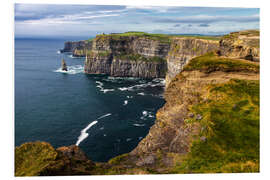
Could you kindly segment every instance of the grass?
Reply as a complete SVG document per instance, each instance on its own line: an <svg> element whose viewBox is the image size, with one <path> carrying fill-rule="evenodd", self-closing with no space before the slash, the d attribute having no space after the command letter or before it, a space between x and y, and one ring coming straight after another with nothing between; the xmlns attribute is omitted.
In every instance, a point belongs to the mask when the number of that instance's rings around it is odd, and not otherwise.
<svg viewBox="0 0 270 180"><path fill-rule="evenodd" d="M259 81L241 80L232 79L227 83L209 86L208 100L193 106L191 111L195 114L200 114L203 118L200 120L193 119L185 122L200 124L201 130L196 140L192 143L190 152L181 165L174 167L174 171L179 172L200 173L223 172L259 172L259 90ZM206 139L204 141L200 140L202 136Z"/></svg>
<svg viewBox="0 0 270 180"><path fill-rule="evenodd" d="M150 39L159 41L162 43L170 43L172 38L177 37L182 37L193 38L209 40L220 40L220 37L214 36L208 36L190 35L179 35L161 34L156 34L141 32L129 31L131 32L119 33L107 34L103 34L97 35L98 38L111 37L114 39L118 40L122 37L127 37L131 36L144 37Z"/></svg>
<svg viewBox="0 0 270 180"><path fill-rule="evenodd" d="M250 72L259 73L259 65L248 61L232 59L228 58L221 58L215 55L216 54L212 52L206 54L202 56L197 57L191 60L190 61L183 69L187 71L198 70L206 72L220 71L229 72L233 72L244 71Z"/></svg>
<svg viewBox="0 0 270 180"><path fill-rule="evenodd" d="M157 56L151 57L147 57L147 58L142 55L138 54L127 54L123 53L121 54L115 55L115 59L116 58L120 59L123 60L127 59L125 60L138 61L154 62L166 62L166 60Z"/></svg>
<svg viewBox="0 0 270 180"><path fill-rule="evenodd" d="M57 152L55 150L50 144L46 143L38 142L34 142L36 143L26 143L20 146L15 148L15 176L35 176L39 175L40 172L51 164L55 160L57 156Z"/></svg>

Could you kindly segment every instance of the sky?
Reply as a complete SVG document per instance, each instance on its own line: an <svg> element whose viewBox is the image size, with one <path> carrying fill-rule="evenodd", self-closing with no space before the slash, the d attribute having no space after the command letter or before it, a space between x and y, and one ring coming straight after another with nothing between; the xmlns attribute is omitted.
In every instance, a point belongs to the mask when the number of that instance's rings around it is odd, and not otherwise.
<svg viewBox="0 0 270 180"><path fill-rule="evenodd" d="M205 7L153 6L143 6L89 5L84 5L28 4L15 4L15 37L92 37L97 34L106 33L118 33L130 31L139 31L151 33L182 34L196 34L215 35L226 34L230 32L248 29L259 29L259 8L225 8Z"/></svg>

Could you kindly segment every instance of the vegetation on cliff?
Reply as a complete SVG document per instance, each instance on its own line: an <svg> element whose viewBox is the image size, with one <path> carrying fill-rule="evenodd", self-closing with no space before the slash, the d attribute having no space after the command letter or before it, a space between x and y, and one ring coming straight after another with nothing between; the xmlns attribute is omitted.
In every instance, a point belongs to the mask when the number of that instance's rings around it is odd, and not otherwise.
<svg viewBox="0 0 270 180"><path fill-rule="evenodd" d="M172 38L177 37L184 37L200 39L213 40L220 40L220 37L216 36L191 35L184 35L166 34L158 34L141 32L131 31L129 32L121 33L103 34L97 35L98 38L101 38L110 37L114 39L118 39L118 40L122 37L129 37L134 36L139 37L143 37L148 39L157 40L163 43L170 43Z"/></svg>
<svg viewBox="0 0 270 180"><path fill-rule="evenodd" d="M259 71L259 64L246 61L247 60L234 60L236 59L218 57L214 52L212 52L205 54L205 55L194 58L185 66L184 65L184 70L189 71L194 70L198 70L206 72L220 71L229 72L237 72L242 71L258 73Z"/></svg>
<svg viewBox="0 0 270 180"><path fill-rule="evenodd" d="M26 143L20 146L15 148L15 176L35 176L40 175L40 172L44 170L46 168L56 159L57 155L57 153L53 147L47 143L43 143L42 142L38 143Z"/></svg>
<svg viewBox="0 0 270 180"><path fill-rule="evenodd" d="M139 61L154 62L166 62L166 60L162 58L157 56L151 57L146 57L142 55L138 54L127 54L121 53L123 54L116 55L115 58L118 59L124 60Z"/></svg>
<svg viewBox="0 0 270 180"><path fill-rule="evenodd" d="M259 89L259 81L233 79L228 82L219 84L211 85L207 86L208 92L204 97L204 100L199 103L192 106L190 111L202 118L193 117L185 120L186 126L191 126L195 125L200 127L200 130L192 143L190 151L180 166L175 166L173 172L178 173L199 173L222 172L259 172Z"/></svg>

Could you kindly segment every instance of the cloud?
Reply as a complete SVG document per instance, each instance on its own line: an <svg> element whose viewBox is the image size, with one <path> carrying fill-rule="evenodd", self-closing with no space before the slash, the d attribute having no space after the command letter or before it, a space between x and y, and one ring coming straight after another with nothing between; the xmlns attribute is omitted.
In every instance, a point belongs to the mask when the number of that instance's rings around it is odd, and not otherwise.
<svg viewBox="0 0 270 180"><path fill-rule="evenodd" d="M199 24L200 27L209 27L211 25L207 24Z"/></svg>
<svg viewBox="0 0 270 180"><path fill-rule="evenodd" d="M48 18L55 19L59 19L61 18L70 16L70 17L74 16L74 17L82 15L82 16L91 15L99 17L104 16L104 17L117 13L124 12L126 8L125 6L119 6L97 5L90 5L92 6L86 5L57 5L35 4L15 4L15 21L26 21L33 20L50 19Z"/></svg>
<svg viewBox="0 0 270 180"><path fill-rule="evenodd" d="M228 22L254 22L259 21L259 17L256 13L256 15L246 16L215 16L203 15L189 16L185 16L176 18L172 18L154 17L149 17L148 19L154 22L159 23L199 23L197 24L206 23L223 22L227 21Z"/></svg>
<svg viewBox="0 0 270 180"><path fill-rule="evenodd" d="M132 31L139 31L159 33L199 33L203 34L210 33L220 33L239 30L242 29L259 28L259 9L253 8L223 8L191 7L137 6L97 5L66 5L60 4L56 5L50 4L15 4L15 35L41 36L62 35L68 36L73 35L93 36L99 33L105 32L106 33Z"/></svg>

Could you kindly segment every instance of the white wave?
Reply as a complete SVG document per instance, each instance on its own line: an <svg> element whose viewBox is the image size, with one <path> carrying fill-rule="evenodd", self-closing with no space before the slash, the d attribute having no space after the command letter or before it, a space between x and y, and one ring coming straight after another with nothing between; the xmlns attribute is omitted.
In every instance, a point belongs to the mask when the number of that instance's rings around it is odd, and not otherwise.
<svg viewBox="0 0 270 180"><path fill-rule="evenodd" d="M139 95L145 96L144 95L146 94L142 92L140 93L136 93Z"/></svg>
<svg viewBox="0 0 270 180"><path fill-rule="evenodd" d="M140 127L145 126L145 124L132 124L135 126Z"/></svg>
<svg viewBox="0 0 270 180"><path fill-rule="evenodd" d="M103 118L111 115L111 113L107 113L109 114L106 114L96 119L99 120L97 119L102 119Z"/></svg>
<svg viewBox="0 0 270 180"><path fill-rule="evenodd" d="M101 127L100 130L104 130L104 127Z"/></svg>
<svg viewBox="0 0 270 180"><path fill-rule="evenodd" d="M133 98L133 96L126 96L128 99Z"/></svg>
<svg viewBox="0 0 270 180"><path fill-rule="evenodd" d="M129 101L125 100L123 106L124 104L124 106L128 104L128 102Z"/></svg>
<svg viewBox="0 0 270 180"><path fill-rule="evenodd" d="M148 112L147 111L143 111L142 114L145 116L147 116Z"/></svg>
<svg viewBox="0 0 270 180"><path fill-rule="evenodd" d="M76 146L79 146L80 143L90 135L87 133L88 129L89 129L99 121L96 120L98 120L111 115L111 113L107 113L109 114L106 114L102 116L101 116L94 121L90 123L87 127L82 130L81 129L81 133L79 137L78 138L77 143L76 141Z"/></svg>
<svg viewBox="0 0 270 180"><path fill-rule="evenodd" d="M101 92L106 93L110 91L114 91L114 89L104 89L103 86L104 84L102 82L98 81L95 82L99 85L95 86L99 88Z"/></svg>
<svg viewBox="0 0 270 180"><path fill-rule="evenodd" d="M127 142L133 139L131 138L127 138L126 140Z"/></svg>
<svg viewBox="0 0 270 180"><path fill-rule="evenodd" d="M154 116L153 112L147 111L142 111L142 116L139 118L142 120L147 120L147 118L154 118Z"/></svg>
<svg viewBox="0 0 270 180"><path fill-rule="evenodd" d="M78 138L77 143L76 141L76 146L79 146L80 143L90 135L87 133L87 130L97 123L99 121L94 121L92 122L85 128L81 131L81 134Z"/></svg>
<svg viewBox="0 0 270 180"><path fill-rule="evenodd" d="M121 91L131 91L138 90L142 88L151 87L162 86L163 88L165 84L165 80L161 78L157 78L155 79L150 82L139 84L132 86L127 87L123 87L117 88ZM140 80L142 81L138 81L141 82L146 82L144 81Z"/></svg>
<svg viewBox="0 0 270 180"><path fill-rule="evenodd" d="M57 54L61 54L60 49L59 51L58 49Z"/></svg>
<svg viewBox="0 0 270 180"><path fill-rule="evenodd" d="M73 66L67 66L68 71L63 71L61 67L54 71L52 72L58 72L68 74L74 74L83 73L84 71L84 67L81 65L77 65Z"/></svg>
<svg viewBox="0 0 270 180"><path fill-rule="evenodd" d="M144 137L140 137L138 139L140 140Z"/></svg>
<svg viewBox="0 0 270 180"><path fill-rule="evenodd" d="M102 136L106 137L108 135L105 134Z"/></svg>

